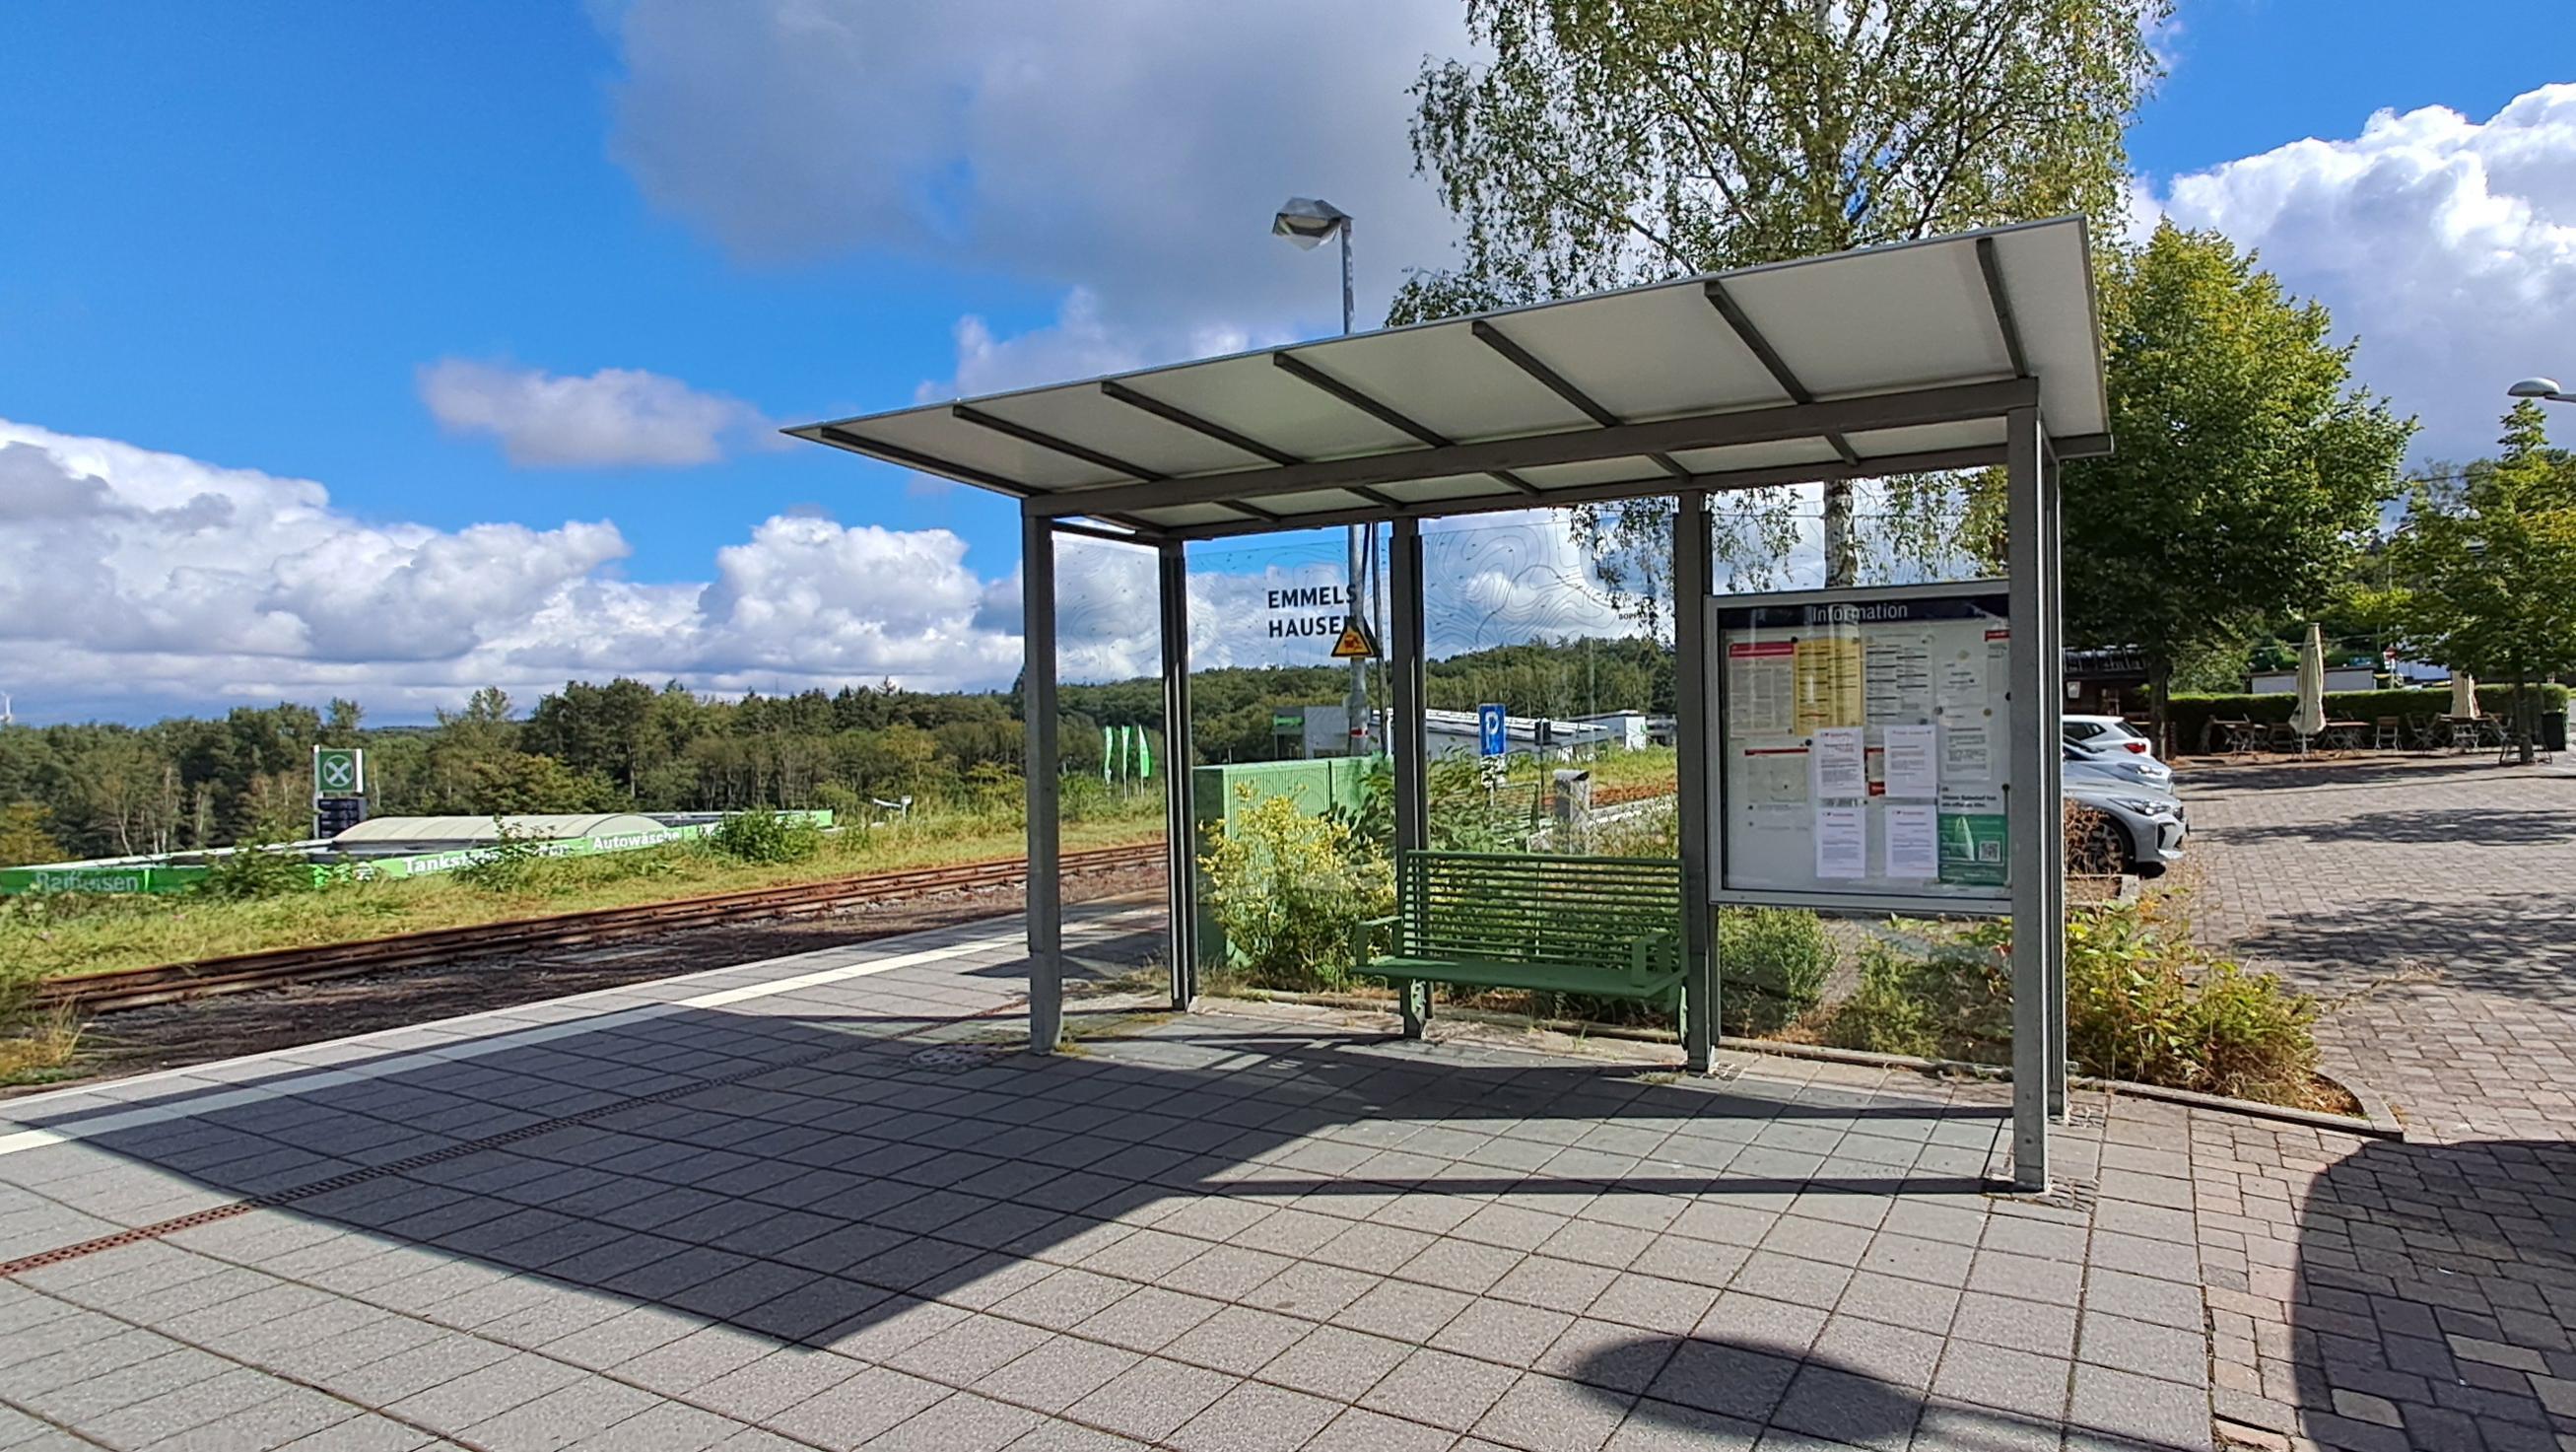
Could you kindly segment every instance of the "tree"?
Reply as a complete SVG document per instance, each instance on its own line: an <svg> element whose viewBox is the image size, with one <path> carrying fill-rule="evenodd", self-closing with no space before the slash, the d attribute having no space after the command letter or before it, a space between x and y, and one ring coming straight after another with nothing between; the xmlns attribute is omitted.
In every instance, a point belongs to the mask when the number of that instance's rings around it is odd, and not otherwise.
<svg viewBox="0 0 2576 1452"><path fill-rule="evenodd" d="M2389 609L2408 645L2426 657L2475 674L2510 679L2522 761L2533 759L2527 684L2533 676L2576 669L2576 457L2548 447L2544 412L2535 401L2521 400L2505 415L2501 457L2417 482L2400 532L2388 549L2397 583Z"/></svg>
<svg viewBox="0 0 2576 1452"><path fill-rule="evenodd" d="M63 860L66 854L49 832L50 812L40 804L21 801L0 809L0 867L50 863Z"/></svg>
<svg viewBox="0 0 2576 1452"><path fill-rule="evenodd" d="M1469 30L1491 60L1430 62L1415 85L1414 154L1464 228L1460 266L1415 277L1397 296L1392 321L1412 321L2073 211L2107 223L2124 205L2124 125L2159 71L2145 36L2168 15L2170 0L1468 0ZM1670 506L1655 501L1577 509L1574 520L1616 590L1651 613L1669 533ZM1796 536L1789 496L1775 490L1767 501L1721 496L1720 567L1758 582ZM1859 567L1850 484L1828 484L1824 494L1827 582L1852 583Z"/></svg>
<svg viewBox="0 0 2576 1452"><path fill-rule="evenodd" d="M2266 620L2322 608L2399 485L2398 470L2414 426L2351 381L2352 346L2330 343L2331 319L2322 304L2298 301L2217 232L2186 232L2167 223L2141 249L2118 257L2104 288L2112 458L2068 463L2063 477L2064 595L2071 643L2135 646L2148 658L2160 736L2175 664L2222 643L2238 642Z"/></svg>

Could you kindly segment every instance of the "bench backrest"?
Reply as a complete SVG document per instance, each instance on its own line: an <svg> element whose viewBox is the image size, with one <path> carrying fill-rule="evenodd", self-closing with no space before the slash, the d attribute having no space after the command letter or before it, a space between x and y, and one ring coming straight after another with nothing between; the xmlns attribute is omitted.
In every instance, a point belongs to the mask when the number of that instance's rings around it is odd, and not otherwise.
<svg viewBox="0 0 2576 1452"><path fill-rule="evenodd" d="M1545 854L1498 854L1420 850L1399 854L1397 954L1415 957L1558 964L1626 973L1638 939L1661 933L1647 964L1648 973L1678 972L1682 874L1676 860Z"/></svg>

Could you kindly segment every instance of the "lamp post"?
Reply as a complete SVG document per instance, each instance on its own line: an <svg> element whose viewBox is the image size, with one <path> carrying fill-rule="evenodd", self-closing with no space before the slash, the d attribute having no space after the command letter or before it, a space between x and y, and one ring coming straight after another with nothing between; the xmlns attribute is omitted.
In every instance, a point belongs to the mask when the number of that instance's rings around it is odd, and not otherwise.
<svg viewBox="0 0 2576 1452"><path fill-rule="evenodd" d="M2534 399L2562 403L2576 403L2576 394L2562 390L2555 378L2533 377L2514 382L2507 390L2509 396L2519 399Z"/></svg>
<svg viewBox="0 0 2576 1452"><path fill-rule="evenodd" d="M1353 279L1351 249L1352 216L1318 198L1290 197L1275 214L1273 233L1308 251L1337 236L1340 245L1342 334L1353 332ZM1375 557L1375 524L1347 526L1348 562L1345 613L1366 620L1376 613L1367 606L1375 599L1368 581ZM1368 698L1365 658L1351 660L1351 681L1347 696L1350 739L1356 743L1355 754L1365 756L1368 736Z"/></svg>

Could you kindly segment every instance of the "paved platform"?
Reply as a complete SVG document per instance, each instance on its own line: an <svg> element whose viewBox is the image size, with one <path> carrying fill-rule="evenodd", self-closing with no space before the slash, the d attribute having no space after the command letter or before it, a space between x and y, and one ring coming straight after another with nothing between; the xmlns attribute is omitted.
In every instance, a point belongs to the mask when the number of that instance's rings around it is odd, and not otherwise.
<svg viewBox="0 0 2576 1452"><path fill-rule="evenodd" d="M10 1104L0 1128L0 1447L1233 1449L2210 1448L2213 1414L2282 1423L2353 1446L2542 1447L2571 1432L2566 1211L2543 1152L2400 1146L2140 1101L2084 1098L2059 1152L2082 1193L2054 1206L1988 1194L2008 1110L2000 1089L1800 1060L1729 1055L1721 1079L1682 1081L1651 1066L1366 1037L1271 1012L1133 1018L1044 1060L1009 1050L1020 965L1016 922L992 922ZM1149 947L1157 920L1092 909L1069 926L1070 942L1111 957Z"/></svg>

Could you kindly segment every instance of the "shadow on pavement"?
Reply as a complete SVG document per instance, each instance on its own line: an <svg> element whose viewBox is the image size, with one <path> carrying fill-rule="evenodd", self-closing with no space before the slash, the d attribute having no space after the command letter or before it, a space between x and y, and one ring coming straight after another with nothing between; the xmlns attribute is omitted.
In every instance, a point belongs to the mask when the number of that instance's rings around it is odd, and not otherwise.
<svg viewBox="0 0 2576 1452"><path fill-rule="evenodd" d="M2555 1452L2576 1442L2576 1143L2493 1140L2443 1145L2372 1141L2319 1173L2300 1211L2287 1347L2266 1349L2267 1373L2277 1350L2291 1358L2300 1425L2279 1427L2354 1452L2430 1448L2453 1452Z"/></svg>
<svg viewBox="0 0 2576 1452"><path fill-rule="evenodd" d="M1982 1178L2008 1110L2000 1091L1925 1082L1857 1088L1824 1082L1659 1085L1625 1067L1292 1032L1167 1032L1043 1060L972 1039L1008 1033L1007 1023L868 1016L793 995L763 1000L764 1012L680 1007L549 1027L530 1040L341 1064L283 1096L219 1096L188 1114L0 1158L0 1185L85 1214L126 1217L168 1195L174 1178L261 1208L175 1234L168 1243L310 1287L654 1384L796 1346L972 1379L972 1355L935 1339L974 1312L1145 1350L1228 1303L1309 1324L1330 1320L1385 1275L1480 1298L1555 1229L1672 1243L1674 1287L1715 1295L1791 1203L1890 1195L1982 1218ZM15 1272L29 1284L115 1298L160 1289L97 1256ZM1901 1394L1854 1393L1862 1421L1912 1417ZM328 1341L285 1369L330 1386Z"/></svg>

